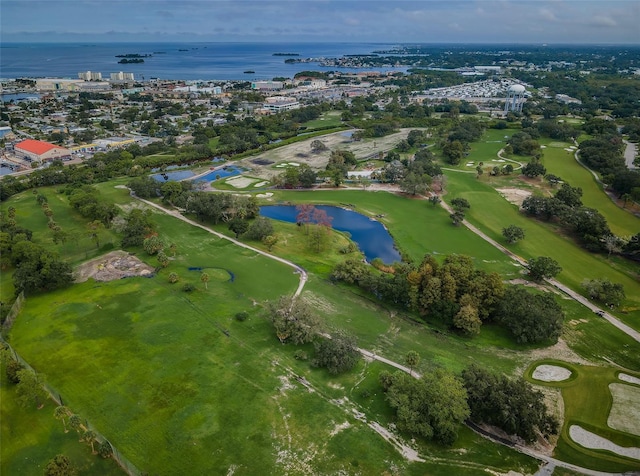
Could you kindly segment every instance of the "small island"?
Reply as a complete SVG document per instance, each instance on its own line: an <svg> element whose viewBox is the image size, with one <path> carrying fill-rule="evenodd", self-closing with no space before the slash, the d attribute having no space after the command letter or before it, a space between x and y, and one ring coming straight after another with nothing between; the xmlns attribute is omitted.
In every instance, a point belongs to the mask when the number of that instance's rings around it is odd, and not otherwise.
<svg viewBox="0 0 640 476"><path fill-rule="evenodd" d="M251 70L248 70L244 71L244 74L255 74L255 71Z"/></svg>
<svg viewBox="0 0 640 476"><path fill-rule="evenodd" d="M117 55L114 57L121 58L125 58L129 59L138 58L144 58L153 56L150 54L119 54L121 55Z"/></svg>
<svg viewBox="0 0 640 476"><path fill-rule="evenodd" d="M273 56L301 56L297 53L273 53Z"/></svg>
<svg viewBox="0 0 640 476"><path fill-rule="evenodd" d="M129 59L127 58L123 58L117 62L120 64L135 64L144 63L144 59L140 58L133 58Z"/></svg>

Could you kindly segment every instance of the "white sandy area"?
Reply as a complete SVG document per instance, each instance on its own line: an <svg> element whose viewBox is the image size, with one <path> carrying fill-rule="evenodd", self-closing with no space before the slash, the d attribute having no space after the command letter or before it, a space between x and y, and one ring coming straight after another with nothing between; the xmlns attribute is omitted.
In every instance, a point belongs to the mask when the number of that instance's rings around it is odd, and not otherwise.
<svg viewBox="0 0 640 476"><path fill-rule="evenodd" d="M241 176L237 176L228 179L224 182L236 188L245 188L247 187L257 180L258 179L249 178Z"/></svg>
<svg viewBox="0 0 640 476"><path fill-rule="evenodd" d="M266 185L270 182L266 181L261 181L253 185L254 189L255 188L261 187Z"/></svg>
<svg viewBox="0 0 640 476"><path fill-rule="evenodd" d="M635 384L640 385L640 378L635 377L624 373L620 373L618 376L619 379L623 381Z"/></svg>
<svg viewBox="0 0 640 476"><path fill-rule="evenodd" d="M534 379L547 382L551 382L562 381L567 379L571 376L572 372L569 370L563 367L551 365L539 365L534 371L532 375Z"/></svg>
<svg viewBox="0 0 640 476"><path fill-rule="evenodd" d="M334 436L340 432L345 429L347 429L351 426L349 422L345 422L341 424L337 424L331 432L330 431L330 436Z"/></svg>
<svg viewBox="0 0 640 476"><path fill-rule="evenodd" d="M269 198L273 196L273 193L269 192L262 194L257 194L256 197L259 198Z"/></svg>
<svg viewBox="0 0 640 476"><path fill-rule="evenodd" d="M640 460L640 448L636 447L622 447L600 436L590 432L577 425L571 425L569 429L569 434L571 439L585 448L607 450L619 455L635 459Z"/></svg>
<svg viewBox="0 0 640 476"><path fill-rule="evenodd" d="M640 403L640 388L633 385L614 383L610 383L609 388L613 398L613 401L607 422L608 427L640 436L640 412L636 411Z"/></svg>
<svg viewBox="0 0 640 476"><path fill-rule="evenodd" d="M496 189L505 199L511 203L521 206L524 200L532 194L531 190L526 190L514 188L503 188L499 189Z"/></svg>

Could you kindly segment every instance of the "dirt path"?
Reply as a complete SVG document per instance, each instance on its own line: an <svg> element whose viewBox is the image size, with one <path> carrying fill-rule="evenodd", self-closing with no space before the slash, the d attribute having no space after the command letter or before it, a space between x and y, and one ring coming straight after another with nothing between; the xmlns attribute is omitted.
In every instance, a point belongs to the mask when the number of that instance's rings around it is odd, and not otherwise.
<svg viewBox="0 0 640 476"><path fill-rule="evenodd" d="M624 154L626 166L630 169L636 169L638 168L634 165L634 161L636 157L636 153L638 149L637 145L628 141L623 140L626 146Z"/></svg>
<svg viewBox="0 0 640 476"><path fill-rule="evenodd" d="M150 201L137 197L132 192L132 197L133 197L148 205L185 222L191 225L202 229L222 239L228 240L236 245L253 251L268 258L273 259L293 268L296 273L300 274L299 286L293 296L296 297L301 293L308 278L307 272L301 267L292 262L285 259L253 247L223 234L210 229L182 215L179 211L167 209Z"/></svg>

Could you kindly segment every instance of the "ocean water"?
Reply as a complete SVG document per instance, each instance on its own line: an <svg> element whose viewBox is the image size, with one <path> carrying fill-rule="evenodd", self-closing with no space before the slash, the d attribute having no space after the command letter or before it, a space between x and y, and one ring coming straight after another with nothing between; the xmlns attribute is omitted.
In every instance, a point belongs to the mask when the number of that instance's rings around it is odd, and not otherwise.
<svg viewBox="0 0 640 476"><path fill-rule="evenodd" d="M138 80L148 80L152 78L196 80L244 80L271 79L275 77L291 77L303 70L356 72L367 70L346 68L322 67L315 63L285 64L286 56L273 56L274 53L299 53L299 58L318 57L338 57L351 54L369 54L375 50L392 48L394 44L372 43L154 43L100 43L94 44L82 43L3 43L0 47L0 78L39 77L78 78L78 73L84 71L101 72L104 79L108 79L111 72L133 72ZM116 54L153 54L141 64L119 64ZM376 71L403 71L407 68L375 68ZM256 73L244 73L252 70Z"/></svg>

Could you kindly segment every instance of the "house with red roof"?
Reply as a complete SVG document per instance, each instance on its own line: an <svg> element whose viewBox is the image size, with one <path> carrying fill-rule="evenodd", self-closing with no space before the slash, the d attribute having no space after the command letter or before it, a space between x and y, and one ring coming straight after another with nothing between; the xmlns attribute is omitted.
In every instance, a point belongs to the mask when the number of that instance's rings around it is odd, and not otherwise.
<svg viewBox="0 0 640 476"><path fill-rule="evenodd" d="M29 139L27 139L15 145L14 148L15 154L29 161L37 161L41 162L50 161L57 159L66 159L71 158L71 150L47 142Z"/></svg>

